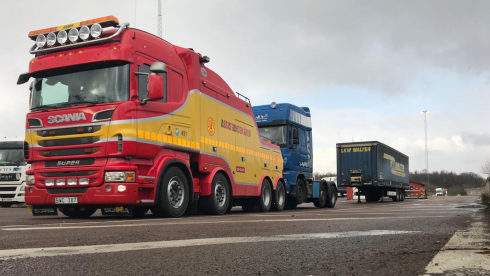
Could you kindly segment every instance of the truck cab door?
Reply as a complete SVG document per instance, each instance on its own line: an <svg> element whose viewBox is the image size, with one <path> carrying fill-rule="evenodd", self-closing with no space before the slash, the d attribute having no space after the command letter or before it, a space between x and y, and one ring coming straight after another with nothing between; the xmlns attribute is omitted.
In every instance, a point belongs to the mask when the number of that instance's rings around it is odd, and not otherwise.
<svg viewBox="0 0 490 276"><path fill-rule="evenodd" d="M175 105L167 102L167 73L162 73L164 81L164 99L157 101L147 101L145 105L140 103L136 105L137 121L137 151L136 156L140 158L152 158L159 152L155 150L155 146L161 146L172 141L173 133L173 120L169 113L176 109ZM148 75L137 75L138 101L148 98L147 82ZM150 65L157 60L152 59L138 55L136 59L136 71L150 73Z"/></svg>

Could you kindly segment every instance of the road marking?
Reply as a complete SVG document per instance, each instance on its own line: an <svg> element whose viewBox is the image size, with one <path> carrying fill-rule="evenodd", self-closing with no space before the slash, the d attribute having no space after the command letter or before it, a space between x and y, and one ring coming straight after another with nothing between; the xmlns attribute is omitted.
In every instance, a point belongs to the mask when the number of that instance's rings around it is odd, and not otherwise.
<svg viewBox="0 0 490 276"><path fill-rule="evenodd" d="M357 220L363 220L406 219L412 218L416 219L423 218L445 218L448 216L408 216L402 217L396 216L398 217L368 217L346 218L307 218L303 219L299 218L293 219L274 219L252 220L229 220L207 221L191 221L155 223L122 224L110 225L77 225L59 226L37 227L13 228L2 228L3 231L21 231L44 230L74 229L106 228L123 227L159 226L178 225L188 225L211 224L241 223L253 223L276 222L291 222L296 223L300 222L323 221L334 221Z"/></svg>
<svg viewBox="0 0 490 276"><path fill-rule="evenodd" d="M288 235L263 236L249 237L236 237L216 238L158 241L134 243L114 244L96 245L61 247L36 248L20 249L0 250L0 260L5 260L26 258L39 257L47 257L73 255L101 253L112 253L124 251L146 250L155 249L171 248L195 246L215 245L245 243L268 242L307 240L312 239L324 239L345 238L365 236L375 236L405 234L418 234L422 232L418 231L404 231L382 230L371 230L369 231L335 232L327 233L298 234Z"/></svg>
<svg viewBox="0 0 490 276"><path fill-rule="evenodd" d="M467 230L469 231L459 231L454 234L448 242L438 253L426 267L427 276L435 274L439 275L444 274L459 275L457 272L465 271L472 272L471 275L490 275L490 257L488 247L490 240L490 236L486 228L486 224L482 222L484 218L482 214L472 216L476 219Z"/></svg>

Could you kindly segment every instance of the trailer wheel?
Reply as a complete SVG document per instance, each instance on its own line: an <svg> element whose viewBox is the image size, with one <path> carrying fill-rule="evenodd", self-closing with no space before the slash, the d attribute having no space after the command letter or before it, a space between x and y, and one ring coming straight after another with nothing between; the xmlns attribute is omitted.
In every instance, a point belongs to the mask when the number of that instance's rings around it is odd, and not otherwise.
<svg viewBox="0 0 490 276"><path fill-rule="evenodd" d="M328 199L326 203L326 207L329 208L334 208L336 204L337 198L337 190L334 185L329 186Z"/></svg>
<svg viewBox="0 0 490 276"><path fill-rule="evenodd" d="M165 172L160 188L159 198L157 200L157 204L151 209L157 217L180 217L185 213L189 200L189 188L186 176L179 167L171 167Z"/></svg>
<svg viewBox="0 0 490 276"><path fill-rule="evenodd" d="M273 191L273 198L274 200L272 208L275 211L280 211L284 210L286 202L286 196L285 187L281 180L278 183L275 191Z"/></svg>
<svg viewBox="0 0 490 276"><path fill-rule="evenodd" d="M205 213L212 215L220 215L225 214L230 204L230 193L229 184L227 178L221 173L219 173L214 176L211 187L211 196L202 197L198 200L199 205Z"/></svg>
<svg viewBox="0 0 490 276"><path fill-rule="evenodd" d="M396 190L396 196L391 197L394 202L398 202L399 200L399 192L397 188Z"/></svg>
<svg viewBox="0 0 490 276"><path fill-rule="evenodd" d="M71 218L77 219L82 218L87 218L94 214L97 210L97 208L95 207L62 207L64 208L59 208L60 212L67 216Z"/></svg>
<svg viewBox="0 0 490 276"><path fill-rule="evenodd" d="M314 202L314 206L320 208L326 208L327 196L328 198L327 193L325 186L326 185L320 184L319 197L318 199L314 199L313 204Z"/></svg>
<svg viewBox="0 0 490 276"><path fill-rule="evenodd" d="M2 208L8 208L12 206L12 203L10 202L1 202L0 205Z"/></svg>

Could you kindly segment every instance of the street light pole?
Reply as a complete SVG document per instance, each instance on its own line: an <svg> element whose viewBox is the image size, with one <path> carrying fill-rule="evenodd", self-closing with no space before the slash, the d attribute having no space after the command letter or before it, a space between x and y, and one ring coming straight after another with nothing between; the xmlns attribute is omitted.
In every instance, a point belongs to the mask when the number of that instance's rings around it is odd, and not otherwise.
<svg viewBox="0 0 490 276"><path fill-rule="evenodd" d="M429 169L428 152L427 135L427 119L426 117L428 110L421 111L424 113L424 121L425 139L425 161L426 165L427 181L427 186L428 186L430 182L429 181Z"/></svg>

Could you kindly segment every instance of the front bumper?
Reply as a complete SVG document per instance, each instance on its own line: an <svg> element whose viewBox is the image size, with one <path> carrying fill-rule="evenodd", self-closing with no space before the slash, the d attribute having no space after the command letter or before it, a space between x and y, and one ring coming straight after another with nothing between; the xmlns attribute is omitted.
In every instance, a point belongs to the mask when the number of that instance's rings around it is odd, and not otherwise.
<svg viewBox="0 0 490 276"><path fill-rule="evenodd" d="M16 203L24 203L25 201L25 197L24 195L25 191L21 191L21 188L25 186L24 182L23 184L11 185L0 185L1 188L4 188L4 190L14 190L12 191L0 191L0 202L4 202L9 203L7 202Z"/></svg>
<svg viewBox="0 0 490 276"><path fill-rule="evenodd" d="M55 197L78 197L78 205L95 205L99 206L112 205L153 205L153 200L145 200L142 193L140 193L141 187L138 183L105 183L101 186L96 187L72 188L40 188L32 185L26 187L26 204L31 205L42 205L44 206L55 205ZM126 189L122 192L118 191L118 185L125 185ZM107 186L111 186L110 191L107 191Z"/></svg>

